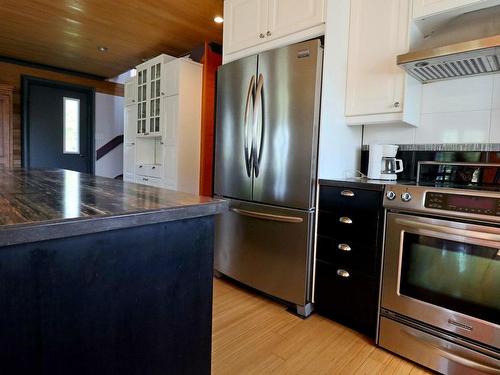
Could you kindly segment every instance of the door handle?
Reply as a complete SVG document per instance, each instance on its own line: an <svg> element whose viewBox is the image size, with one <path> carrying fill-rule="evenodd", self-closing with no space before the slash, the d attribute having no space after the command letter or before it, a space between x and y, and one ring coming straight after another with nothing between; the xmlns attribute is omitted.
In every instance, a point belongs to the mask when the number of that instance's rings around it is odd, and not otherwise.
<svg viewBox="0 0 500 375"><path fill-rule="evenodd" d="M299 217L286 216L271 214L269 214L258 212L235 208L231 208L231 211L244 216L261 219L272 221L291 223L302 223L303 219Z"/></svg>
<svg viewBox="0 0 500 375"><path fill-rule="evenodd" d="M247 176L251 178L251 167L253 162L252 159L253 139L249 133L249 120L251 108L250 100L253 96L255 83L255 76L252 76L248 89L246 101L244 120L244 153ZM250 140L250 145L248 144Z"/></svg>
<svg viewBox="0 0 500 375"><path fill-rule="evenodd" d="M257 85L254 107L253 130L252 150L253 154L253 161L254 167L255 177L258 177L260 172L261 150L263 140L264 130L264 118L262 108L264 76L260 73ZM260 128L259 125L259 116L260 118Z"/></svg>

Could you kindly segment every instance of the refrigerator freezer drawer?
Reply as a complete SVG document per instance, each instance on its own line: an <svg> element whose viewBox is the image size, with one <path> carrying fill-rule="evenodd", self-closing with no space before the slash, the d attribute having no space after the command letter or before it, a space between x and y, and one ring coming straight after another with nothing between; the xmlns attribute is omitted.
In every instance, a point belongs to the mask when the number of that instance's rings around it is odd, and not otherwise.
<svg viewBox="0 0 500 375"><path fill-rule="evenodd" d="M314 219L314 212L282 208L246 202L231 200L229 213L217 216L216 221L215 250L215 269L223 274L265 293L291 303L302 306L310 301L310 278L312 254L312 230Z"/></svg>

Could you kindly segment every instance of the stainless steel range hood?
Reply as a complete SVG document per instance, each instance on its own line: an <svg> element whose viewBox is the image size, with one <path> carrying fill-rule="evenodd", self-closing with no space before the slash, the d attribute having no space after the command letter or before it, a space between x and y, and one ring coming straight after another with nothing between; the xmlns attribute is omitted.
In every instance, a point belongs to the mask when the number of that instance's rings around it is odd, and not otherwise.
<svg viewBox="0 0 500 375"><path fill-rule="evenodd" d="M409 53L397 56L397 63L412 76L424 84L440 80L500 72L500 6L490 8L465 14L451 20L418 43Z"/></svg>

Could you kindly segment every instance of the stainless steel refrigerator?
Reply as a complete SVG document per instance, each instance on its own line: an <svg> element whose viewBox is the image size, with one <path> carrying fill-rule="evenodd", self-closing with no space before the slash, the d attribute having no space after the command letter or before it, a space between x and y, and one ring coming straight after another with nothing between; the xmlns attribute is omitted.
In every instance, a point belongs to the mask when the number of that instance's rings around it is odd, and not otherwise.
<svg viewBox="0 0 500 375"><path fill-rule="evenodd" d="M319 119L323 51L320 40L316 39L252 56L220 66L218 74L215 169L214 195L229 199L230 211L216 219L215 252L215 270L222 274L295 306L299 315L310 315L312 281Z"/></svg>

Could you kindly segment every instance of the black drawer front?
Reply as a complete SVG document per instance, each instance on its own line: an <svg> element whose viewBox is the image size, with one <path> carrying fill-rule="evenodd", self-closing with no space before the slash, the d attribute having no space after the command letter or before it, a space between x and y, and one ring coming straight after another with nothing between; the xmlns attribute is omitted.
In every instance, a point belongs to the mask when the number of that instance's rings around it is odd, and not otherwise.
<svg viewBox="0 0 500 375"><path fill-rule="evenodd" d="M382 199L382 194L381 192L358 189L343 188L324 186L320 186L320 194L319 209L329 211L333 209L346 208L353 211L361 210L365 212L369 211L378 212L380 208Z"/></svg>
<svg viewBox="0 0 500 375"><path fill-rule="evenodd" d="M376 244L378 231L379 216L378 212L373 213L358 211L353 211L346 208L332 208L332 211L320 211L318 219L318 234L327 237L358 241L362 243L372 245Z"/></svg>
<svg viewBox="0 0 500 375"><path fill-rule="evenodd" d="M379 252L377 250L377 243L368 244L344 238L340 240L333 238L321 236L318 236L316 259L330 263L341 264L367 276L378 277L380 272L380 268L377 257Z"/></svg>
<svg viewBox="0 0 500 375"><path fill-rule="evenodd" d="M317 261L316 268L315 309L320 315L323 315L360 332L374 338L376 333L376 325L378 306L378 296L379 284L377 279L363 276L353 271L347 267L339 266ZM350 277L344 277L337 275L343 271L347 271Z"/></svg>

